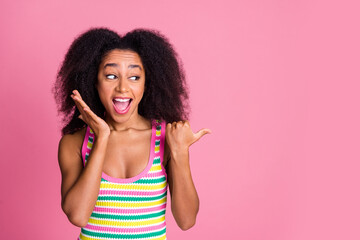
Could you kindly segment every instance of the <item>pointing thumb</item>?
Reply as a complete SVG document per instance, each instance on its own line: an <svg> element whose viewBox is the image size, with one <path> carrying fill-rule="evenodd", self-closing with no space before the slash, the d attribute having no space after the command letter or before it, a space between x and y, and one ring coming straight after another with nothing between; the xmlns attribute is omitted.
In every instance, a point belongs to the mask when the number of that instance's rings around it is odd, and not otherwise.
<svg viewBox="0 0 360 240"><path fill-rule="evenodd" d="M211 130L206 128L200 130L196 133L195 134L195 139L196 139L195 141L199 140L200 138L206 134L211 133Z"/></svg>

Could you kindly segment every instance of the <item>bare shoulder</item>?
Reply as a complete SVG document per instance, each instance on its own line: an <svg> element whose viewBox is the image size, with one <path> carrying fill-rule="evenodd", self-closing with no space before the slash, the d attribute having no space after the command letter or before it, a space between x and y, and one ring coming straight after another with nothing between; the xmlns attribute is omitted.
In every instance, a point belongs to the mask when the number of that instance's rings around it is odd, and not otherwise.
<svg viewBox="0 0 360 240"><path fill-rule="evenodd" d="M77 131L72 134L67 134L62 137L59 142L59 155L61 151L62 152L73 152L71 153L77 152L80 154L81 149L83 141L85 136L86 130L86 128L84 128Z"/></svg>

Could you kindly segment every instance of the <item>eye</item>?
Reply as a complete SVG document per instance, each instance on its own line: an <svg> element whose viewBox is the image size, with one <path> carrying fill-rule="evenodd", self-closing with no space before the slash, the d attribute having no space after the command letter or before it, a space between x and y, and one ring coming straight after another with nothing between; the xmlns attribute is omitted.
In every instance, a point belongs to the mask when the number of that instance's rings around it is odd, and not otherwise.
<svg viewBox="0 0 360 240"><path fill-rule="evenodd" d="M106 77L108 79L116 79L117 78L116 75L112 74L107 74Z"/></svg>
<svg viewBox="0 0 360 240"><path fill-rule="evenodd" d="M138 76L133 76L129 78L132 80L137 80L141 78Z"/></svg>

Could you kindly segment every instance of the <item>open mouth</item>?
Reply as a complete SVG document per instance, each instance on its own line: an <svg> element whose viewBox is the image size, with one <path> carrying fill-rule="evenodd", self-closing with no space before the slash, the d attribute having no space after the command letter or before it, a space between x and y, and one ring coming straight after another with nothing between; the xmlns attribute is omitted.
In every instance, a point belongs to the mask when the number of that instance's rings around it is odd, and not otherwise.
<svg viewBox="0 0 360 240"><path fill-rule="evenodd" d="M127 113L130 108L132 100L131 98L114 98L113 101L113 105L116 112L120 114L124 114Z"/></svg>

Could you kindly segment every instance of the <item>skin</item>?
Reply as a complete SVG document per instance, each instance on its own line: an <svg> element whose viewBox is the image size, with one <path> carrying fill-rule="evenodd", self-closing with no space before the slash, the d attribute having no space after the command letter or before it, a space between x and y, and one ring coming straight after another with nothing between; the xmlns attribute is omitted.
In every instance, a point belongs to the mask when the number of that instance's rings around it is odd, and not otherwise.
<svg viewBox="0 0 360 240"><path fill-rule="evenodd" d="M72 134L64 135L60 141L58 158L62 176L61 192L62 196L62 209L73 224L80 227L86 226L96 202L99 191L102 171L113 177L122 178L129 178L137 175L144 170L148 162L150 152L151 122L138 114L138 107L145 90L145 71L138 53L127 50L113 50L103 58L99 67L98 80L96 86L102 103L106 109L105 120L94 114L81 97L78 91L74 90L72 96L75 104L81 113L79 117L94 131L95 139L92 150L85 168L82 165L81 148L85 133L85 128ZM199 207L199 199L191 175L189 160L189 147L207 133L211 133L210 129L202 129L194 134L188 121L180 121L166 124L165 145L163 163L168 175L168 181L171 199L172 213L179 227L184 230L191 228L195 223ZM118 114L114 109L112 100L115 96L128 97L132 99L129 111L125 114Z"/></svg>

